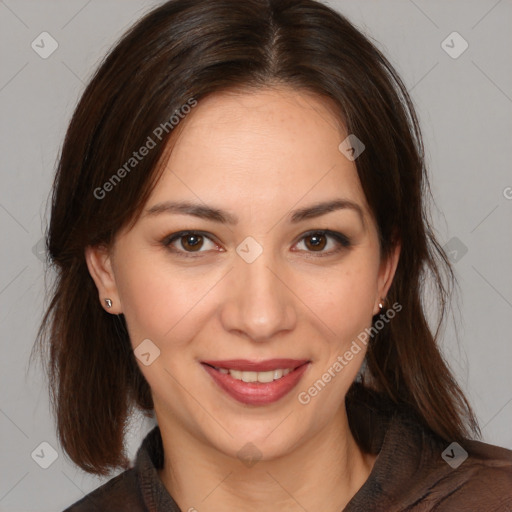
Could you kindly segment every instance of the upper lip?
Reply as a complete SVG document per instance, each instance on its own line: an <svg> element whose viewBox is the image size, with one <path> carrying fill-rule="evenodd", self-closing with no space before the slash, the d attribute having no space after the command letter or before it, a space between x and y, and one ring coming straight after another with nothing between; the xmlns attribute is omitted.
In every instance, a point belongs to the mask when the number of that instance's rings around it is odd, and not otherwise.
<svg viewBox="0 0 512 512"><path fill-rule="evenodd" d="M241 371L252 371L259 372L270 371L278 369L288 369L286 368L294 369L310 361L306 359L297 359L281 358L279 359L272 359L260 361L254 361L242 359L224 360L212 360L202 361L202 363L219 368L231 369Z"/></svg>

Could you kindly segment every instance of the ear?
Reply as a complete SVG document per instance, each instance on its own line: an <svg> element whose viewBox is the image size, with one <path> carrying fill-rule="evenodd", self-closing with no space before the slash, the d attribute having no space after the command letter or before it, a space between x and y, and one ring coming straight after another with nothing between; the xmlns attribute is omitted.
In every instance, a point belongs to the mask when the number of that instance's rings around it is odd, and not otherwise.
<svg viewBox="0 0 512 512"><path fill-rule="evenodd" d="M391 286L395 274L399 259L401 248L401 242L397 241L393 249L387 259L383 260L381 263L378 276L378 280L377 295L373 313L374 316L380 312L379 303L386 298L388 291Z"/></svg>
<svg viewBox="0 0 512 512"><path fill-rule="evenodd" d="M112 265L112 258L111 251L106 247L101 245L99 246L87 246L85 250L85 257L89 272L97 287L101 306L108 312L114 314L118 314L122 313L122 306L120 301ZM109 298L112 302L112 306L108 309L105 300Z"/></svg>

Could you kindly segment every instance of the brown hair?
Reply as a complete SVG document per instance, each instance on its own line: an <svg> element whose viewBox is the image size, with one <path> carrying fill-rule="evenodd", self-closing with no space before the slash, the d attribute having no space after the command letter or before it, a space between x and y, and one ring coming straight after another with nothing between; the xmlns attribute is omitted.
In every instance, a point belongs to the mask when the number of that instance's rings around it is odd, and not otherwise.
<svg viewBox="0 0 512 512"><path fill-rule="evenodd" d="M152 133L192 98L199 101L208 94L233 88L255 88L283 85L329 98L339 110L340 121L367 146L355 163L369 205L377 223L382 257L386 257L399 239L402 245L398 267L387 297L388 304L399 303L403 308L369 343L363 381L367 387L385 394L395 405L408 407L433 433L448 441L461 440L480 431L470 406L443 359L436 344L455 280L450 265L432 230L424 200L430 194L419 125L405 86L383 54L344 17L314 0L171 0L145 15L112 49L89 83L73 115L64 141L53 188L51 218L46 240L49 257L57 273L50 301L38 334L38 345L46 364L60 442L73 461L86 471L102 474L127 463L124 447L124 431L133 405L149 412L152 408L151 392L135 361L123 315L109 315L99 303L97 290L86 266L84 251L87 245L110 244L119 229L136 221L161 172L172 130L165 131L161 140L111 192L98 199L94 191L110 180ZM430 329L421 299L427 276L435 283L440 314L435 334Z"/></svg>

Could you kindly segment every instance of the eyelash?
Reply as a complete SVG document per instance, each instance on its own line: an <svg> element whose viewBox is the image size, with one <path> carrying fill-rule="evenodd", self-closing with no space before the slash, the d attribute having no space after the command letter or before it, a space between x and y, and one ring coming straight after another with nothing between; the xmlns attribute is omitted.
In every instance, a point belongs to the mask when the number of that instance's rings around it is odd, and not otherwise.
<svg viewBox="0 0 512 512"><path fill-rule="evenodd" d="M332 255L340 252L344 249L350 248L352 244L349 238L343 234L338 232L324 229L325 230L313 230L303 234L297 243L301 242L305 239L314 235L320 235L333 238L339 245L336 249L325 252L309 251L305 251L314 255L314 257L323 257ZM206 251L197 251L193 252L177 249L171 246L173 242L188 235L199 235L210 240L212 243L216 243L207 233L200 231L191 231L181 231L167 236L161 241L162 245L175 254L179 255L180 257L193 258L201 257L201 253Z"/></svg>

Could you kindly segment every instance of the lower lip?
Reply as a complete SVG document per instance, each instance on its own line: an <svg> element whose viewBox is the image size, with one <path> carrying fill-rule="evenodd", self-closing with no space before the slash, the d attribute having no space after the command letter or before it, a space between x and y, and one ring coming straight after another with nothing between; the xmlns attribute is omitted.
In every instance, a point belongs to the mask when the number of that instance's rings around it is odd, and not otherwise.
<svg viewBox="0 0 512 512"><path fill-rule="evenodd" d="M211 376L220 388L233 398L242 403L250 405L263 405L272 403L277 401L290 392L298 383L309 366L310 363L305 363L281 378L268 383L249 383L233 378L229 373L225 374L205 364L201 364Z"/></svg>

